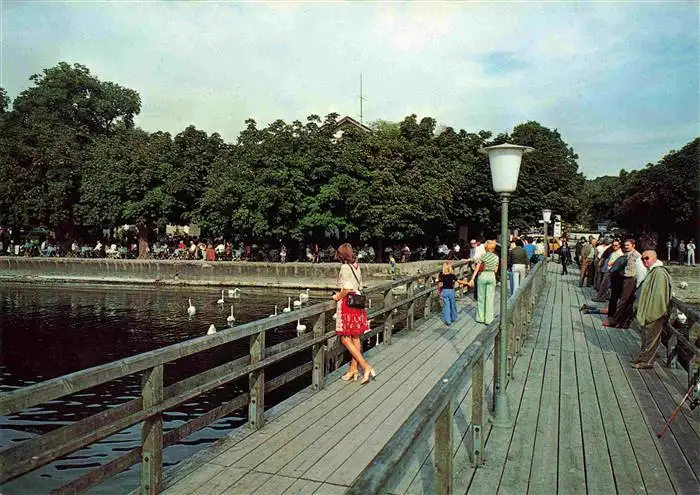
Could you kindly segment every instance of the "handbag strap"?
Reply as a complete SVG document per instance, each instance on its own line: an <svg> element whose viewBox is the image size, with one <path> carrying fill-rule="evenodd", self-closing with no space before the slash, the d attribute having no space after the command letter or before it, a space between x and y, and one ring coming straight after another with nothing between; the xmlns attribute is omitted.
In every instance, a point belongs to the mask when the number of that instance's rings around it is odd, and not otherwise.
<svg viewBox="0 0 700 495"><path fill-rule="evenodd" d="M351 271L358 284L359 289L358 290L362 291L362 285L359 280L352 265L348 264L348 265L351 269Z"/></svg>

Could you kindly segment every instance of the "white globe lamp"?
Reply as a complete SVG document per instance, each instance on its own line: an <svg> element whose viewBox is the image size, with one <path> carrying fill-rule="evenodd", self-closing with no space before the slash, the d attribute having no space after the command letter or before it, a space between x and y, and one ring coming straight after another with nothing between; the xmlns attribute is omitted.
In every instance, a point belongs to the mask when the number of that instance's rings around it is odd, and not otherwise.
<svg viewBox="0 0 700 495"><path fill-rule="evenodd" d="M510 195L516 190L522 158L523 154L534 150L530 147L506 143L479 149L481 153L488 155L494 191L501 196L501 242L500 273L505 275L507 267L507 253L509 244L508 227L508 207ZM508 370L507 341L508 343L507 306L508 293L506 277L502 274L501 283L501 293L498 344L499 348L498 377L494 399L494 410L492 420L493 425L499 427L512 427L512 422L505 387Z"/></svg>

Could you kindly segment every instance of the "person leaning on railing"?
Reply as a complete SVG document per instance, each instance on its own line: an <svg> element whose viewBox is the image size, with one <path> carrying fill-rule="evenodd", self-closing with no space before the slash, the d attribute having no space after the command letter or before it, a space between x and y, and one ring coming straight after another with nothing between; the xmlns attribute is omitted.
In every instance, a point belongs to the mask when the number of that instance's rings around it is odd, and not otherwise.
<svg viewBox="0 0 700 495"><path fill-rule="evenodd" d="M477 275L481 272L478 283L477 290L478 294L477 301L477 322L485 324L490 324L494 318L494 300L496 280L496 274L498 270L499 258L494 252L496 247L496 240L488 240L485 246L486 251L475 260L477 264L468 285L474 288L474 281Z"/></svg>
<svg viewBox="0 0 700 495"><path fill-rule="evenodd" d="M350 294L359 295L362 290L361 273L352 247L348 242L338 248L336 256L342 263L338 279L340 290L333 295L332 299L337 302L336 321L336 333L339 337L341 342L351 354L351 360L348 371L342 378L345 381L357 381L360 367L363 371L363 378L360 384L367 384L375 375L375 371L363 357L360 338L369 327L365 308L355 307L350 306L348 298Z"/></svg>

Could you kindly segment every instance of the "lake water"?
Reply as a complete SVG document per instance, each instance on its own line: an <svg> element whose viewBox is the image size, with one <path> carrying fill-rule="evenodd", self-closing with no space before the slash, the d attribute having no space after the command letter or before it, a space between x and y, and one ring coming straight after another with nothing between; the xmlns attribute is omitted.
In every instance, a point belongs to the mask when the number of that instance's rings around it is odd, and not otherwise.
<svg viewBox="0 0 700 495"><path fill-rule="evenodd" d="M211 323L219 329L226 327L232 304L237 324L265 317L273 313L276 303L280 312L287 304L287 296L295 297L300 291L242 289L239 300L226 297L223 307L215 302L221 297L221 290L216 288L133 287L98 285L40 285L4 284L0 289L0 391L5 392L69 373L204 335ZM8 416L0 418L0 448L6 448L16 442L41 434L138 397L140 393L140 375L134 375ZM3 485L2 492L8 494L34 494L45 493L138 446L141 426L137 424L89 447ZM189 401L164 414L164 430L168 431L235 397L248 387L246 377ZM248 338L237 343L177 361L165 367L165 385L248 353ZM245 411L239 411L193 434L182 442L165 450L165 466L177 463L244 423ZM89 493L124 493L137 486L139 464L92 489ZM310 383L308 374L273 392L266 399L266 407L274 405ZM269 346L296 336L295 324L269 332L266 339ZM290 362L267 371L268 379L311 359L310 351L293 357ZM193 319L187 316L188 297L198 311ZM311 303L318 299L311 293Z"/></svg>

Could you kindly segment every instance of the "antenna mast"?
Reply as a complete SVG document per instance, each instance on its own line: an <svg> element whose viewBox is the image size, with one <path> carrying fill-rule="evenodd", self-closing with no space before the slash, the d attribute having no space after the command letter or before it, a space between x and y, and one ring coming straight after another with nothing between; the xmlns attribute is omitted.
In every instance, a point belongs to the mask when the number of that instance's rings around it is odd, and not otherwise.
<svg viewBox="0 0 700 495"><path fill-rule="evenodd" d="M360 123L363 124L363 102L365 99L363 96L363 88L362 73L360 73L360 93L359 97L360 103Z"/></svg>

